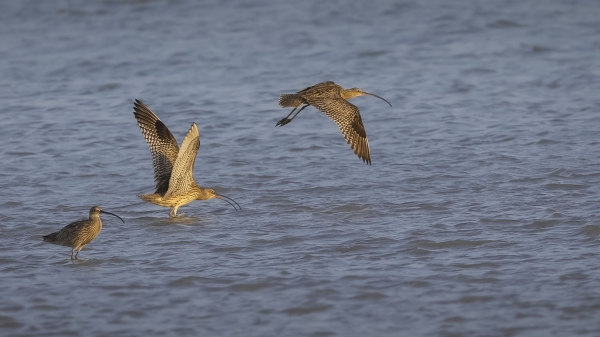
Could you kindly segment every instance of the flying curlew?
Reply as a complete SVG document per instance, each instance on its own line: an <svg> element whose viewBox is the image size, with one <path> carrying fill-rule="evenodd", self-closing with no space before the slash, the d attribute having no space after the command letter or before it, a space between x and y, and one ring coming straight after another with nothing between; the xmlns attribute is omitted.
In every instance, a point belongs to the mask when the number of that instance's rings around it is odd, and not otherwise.
<svg viewBox="0 0 600 337"><path fill-rule="evenodd" d="M200 144L199 131L197 125L193 122L179 150L176 139L162 121L146 106L140 100L136 99L134 105L134 115L145 139L149 146L152 157L156 187L155 194L139 195L142 200L161 206L171 208L170 217L177 217L177 211L179 207L187 204L194 200L205 200L216 198L226 201L237 210L233 203L240 207L234 200L223 195L218 194L212 189L202 188L196 184L193 175L194 164Z"/></svg>
<svg viewBox="0 0 600 337"><path fill-rule="evenodd" d="M336 123L345 139L356 155L366 163L371 165L369 146L365 130L359 110L356 106L348 102L349 99L360 96L367 95L374 96L382 100L391 105L388 101L381 97L370 93L365 92L358 88L345 89L331 81L328 81L311 86L299 91L295 94L282 94L279 101L280 107L293 107L292 112L278 122L275 126L283 126L289 123L305 108L310 105L316 108L325 114ZM303 105L296 113L293 117L289 118L300 105Z"/></svg>
<svg viewBox="0 0 600 337"><path fill-rule="evenodd" d="M72 248L71 259L78 259L78 254L84 246L88 244L96 238L102 229L102 223L100 217L100 213L110 214L120 219L124 224L124 220L115 214L102 210L97 206L93 206L89 212L89 219L77 221L69 224L57 232L52 233L43 237L43 241L58 245L65 246ZM74 251L78 252L73 256Z"/></svg>

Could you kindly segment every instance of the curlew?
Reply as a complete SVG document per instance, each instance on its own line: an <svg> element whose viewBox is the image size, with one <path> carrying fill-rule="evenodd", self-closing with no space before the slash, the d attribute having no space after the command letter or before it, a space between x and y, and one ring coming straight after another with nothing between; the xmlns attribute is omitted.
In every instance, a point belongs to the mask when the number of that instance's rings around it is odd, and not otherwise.
<svg viewBox="0 0 600 337"><path fill-rule="evenodd" d="M141 101L136 99L134 105L134 115L145 139L148 144L152 156L156 186L155 193L137 196L143 200L161 206L171 208L170 217L177 217L178 208L195 200L205 200L216 198L226 201L237 210L233 203L242 209L233 199L217 193L212 189L202 188L196 184L193 174L194 165L197 153L200 146L199 131L197 125L193 122L183 141L180 150L176 140L164 123L145 105Z"/></svg>
<svg viewBox="0 0 600 337"><path fill-rule="evenodd" d="M344 89L339 85L329 81L310 86L294 94L282 94L279 101L280 107L293 107L292 112L278 122L275 126L283 126L289 123L307 106L311 105L325 114L336 123L345 139L356 155L366 163L371 165L369 146L365 130L359 110L356 106L348 102L351 98L367 95L376 97L391 105L388 101L381 97L370 93L365 92L358 88ZM303 105L296 113L293 117L289 118L300 105Z"/></svg>
<svg viewBox="0 0 600 337"><path fill-rule="evenodd" d="M71 259L78 259L78 254L84 246L88 244L96 238L102 229L102 223L100 217L100 213L110 214L120 219L124 224L124 220L115 214L102 210L97 206L93 206L89 212L89 219L77 221L69 224L57 232L52 233L43 237L43 241L58 245L72 248ZM78 252L73 256L74 251Z"/></svg>

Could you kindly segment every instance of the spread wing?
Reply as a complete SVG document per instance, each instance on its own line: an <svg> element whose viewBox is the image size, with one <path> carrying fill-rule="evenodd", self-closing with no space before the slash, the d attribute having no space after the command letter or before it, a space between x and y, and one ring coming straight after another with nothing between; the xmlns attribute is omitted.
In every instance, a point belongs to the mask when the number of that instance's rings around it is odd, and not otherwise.
<svg viewBox="0 0 600 337"><path fill-rule="evenodd" d="M172 171L179 152L179 148L175 138L161 120L146 106L141 101L136 99L134 105L134 115L145 139L148 144L152 156L156 186L156 193L162 195L167 192Z"/></svg>
<svg viewBox="0 0 600 337"><path fill-rule="evenodd" d="M193 173L194 165L197 153L200 146L199 133L198 126L193 122L184 140L174 165L169 183L169 189L163 198L166 199L171 197L185 194L191 188L194 181Z"/></svg>
<svg viewBox="0 0 600 337"><path fill-rule="evenodd" d="M330 97L317 97L313 99L307 99L310 104L325 114L337 124L342 134L347 142L353 150L355 154L365 162L370 165L371 163L369 145L365 130L359 110L356 106L352 104L340 97Z"/></svg>

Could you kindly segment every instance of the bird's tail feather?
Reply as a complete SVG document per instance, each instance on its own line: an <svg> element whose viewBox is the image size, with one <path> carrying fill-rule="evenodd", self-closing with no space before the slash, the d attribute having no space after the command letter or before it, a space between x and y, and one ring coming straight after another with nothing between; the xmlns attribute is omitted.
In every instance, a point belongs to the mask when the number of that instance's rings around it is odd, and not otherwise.
<svg viewBox="0 0 600 337"><path fill-rule="evenodd" d="M279 105L282 107L298 107L303 104L306 104L305 100L299 95L297 94L283 94L280 96Z"/></svg>
<svg viewBox="0 0 600 337"><path fill-rule="evenodd" d="M46 242L54 242L56 239L57 233L53 233L43 236L43 241Z"/></svg>

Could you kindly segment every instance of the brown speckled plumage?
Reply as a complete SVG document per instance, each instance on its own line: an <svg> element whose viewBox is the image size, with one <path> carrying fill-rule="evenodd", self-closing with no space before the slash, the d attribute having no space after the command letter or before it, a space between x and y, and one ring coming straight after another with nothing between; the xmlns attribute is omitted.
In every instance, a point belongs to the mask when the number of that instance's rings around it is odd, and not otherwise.
<svg viewBox="0 0 600 337"><path fill-rule="evenodd" d="M134 104L134 115L137 120L143 135L149 146L153 161L154 173L156 185L156 189L155 193L163 194L167 192L172 171L179 152L179 147L176 140L164 123L148 108L140 101L136 100Z"/></svg>
<svg viewBox="0 0 600 337"><path fill-rule="evenodd" d="M102 223L100 219L100 213L109 214L119 218L124 222L120 217L110 212L102 211L100 207L95 206L90 209L89 215L89 219L77 221L69 224L58 231L45 236L43 236L43 241L58 245L65 246L72 248L71 259L76 259L80 250L96 238L102 229ZM74 251L78 252L73 256Z"/></svg>
<svg viewBox="0 0 600 337"><path fill-rule="evenodd" d="M162 121L146 106L139 100L134 101L134 115L147 142L152 156L155 175L156 187L155 194L139 195L141 199L160 206L171 208L170 217L177 217L178 208L194 200L207 200L215 197L229 203L235 208L229 200L236 202L231 199L216 193L211 189L203 189L195 183L193 172L195 160L200 144L199 130L196 124L192 123L180 149L176 140Z"/></svg>
<svg viewBox="0 0 600 337"><path fill-rule="evenodd" d="M287 124L293 120L305 107L311 105L325 114L337 124L343 136L356 155L369 165L371 164L369 145L359 109L347 100L364 95L371 95L379 98L391 105L388 101L376 95L364 92L358 88L345 89L331 81L328 81L311 86L299 91L295 94L284 94L280 96L279 104L283 107L292 107L294 108L290 114L278 122L275 126L282 126ZM303 105L293 117L289 118L300 105Z"/></svg>

